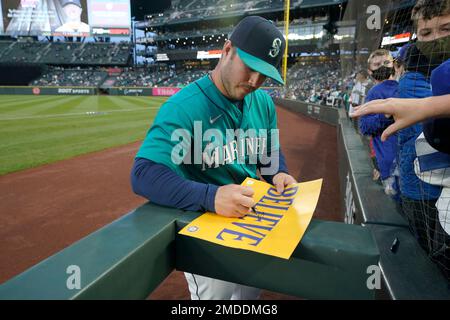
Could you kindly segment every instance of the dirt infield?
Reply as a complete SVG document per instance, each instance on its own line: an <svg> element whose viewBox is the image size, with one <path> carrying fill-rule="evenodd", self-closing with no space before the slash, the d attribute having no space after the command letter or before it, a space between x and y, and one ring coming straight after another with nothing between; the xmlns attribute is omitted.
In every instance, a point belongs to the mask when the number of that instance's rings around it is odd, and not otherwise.
<svg viewBox="0 0 450 320"><path fill-rule="evenodd" d="M125 214L146 201L131 192L129 178L132 161L140 143L134 143L129 145L81 156L36 168L6 175L0 177L0 273L0 284L37 263ZM337 158L336 131L334 127L288 111L278 107L278 112L281 143L291 174L301 182L324 177L324 184L314 218L341 221L341 216ZM189 294L182 273L174 272L151 294L150 299L189 299ZM265 291L262 298L267 299L293 299L291 297Z"/></svg>
<svg viewBox="0 0 450 320"><path fill-rule="evenodd" d="M0 265L0 283L10 278L94 231L120 217L135 207L145 203L145 199L135 196L130 189L129 174L133 157L140 144L136 143L126 146L89 154L32 169L10 174L0 177L0 254L2 258Z"/></svg>

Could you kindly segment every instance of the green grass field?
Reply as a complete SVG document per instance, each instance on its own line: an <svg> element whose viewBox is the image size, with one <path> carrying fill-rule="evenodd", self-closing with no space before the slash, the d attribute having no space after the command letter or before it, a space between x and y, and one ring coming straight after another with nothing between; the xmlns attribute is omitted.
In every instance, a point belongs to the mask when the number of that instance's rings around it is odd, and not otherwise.
<svg viewBox="0 0 450 320"><path fill-rule="evenodd" d="M133 142L143 139L160 106L168 98L162 97L95 96L41 96L19 95L0 95L0 175L29 168L34 167L83 154Z"/></svg>

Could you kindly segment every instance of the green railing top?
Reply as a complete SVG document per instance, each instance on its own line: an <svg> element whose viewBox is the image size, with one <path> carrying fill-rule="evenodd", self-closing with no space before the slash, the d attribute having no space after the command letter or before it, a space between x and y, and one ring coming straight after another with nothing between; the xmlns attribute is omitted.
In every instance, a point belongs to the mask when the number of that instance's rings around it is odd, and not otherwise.
<svg viewBox="0 0 450 320"><path fill-rule="evenodd" d="M224 247L193 238L177 235L177 231L200 213L188 212L162 207L148 203L52 256L0 286L0 299L145 299L175 267L181 270L188 270L198 274L213 275L222 279L309 298L374 298L374 292L366 289L367 267L378 263L378 249L369 231L359 226L346 225L341 223L313 220L304 237L291 259L287 260L241 250ZM243 277L244 273L231 272L239 261L241 270L256 271L254 277ZM79 271L80 289L76 288L77 271ZM215 274L208 274L214 265Z"/></svg>

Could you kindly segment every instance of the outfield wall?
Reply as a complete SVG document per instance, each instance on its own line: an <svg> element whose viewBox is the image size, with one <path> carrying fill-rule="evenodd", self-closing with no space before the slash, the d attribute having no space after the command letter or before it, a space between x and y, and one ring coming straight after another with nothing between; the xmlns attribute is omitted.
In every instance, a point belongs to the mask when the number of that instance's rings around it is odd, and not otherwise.
<svg viewBox="0 0 450 320"><path fill-rule="evenodd" d="M101 90L96 87L53 87L31 86L19 86L17 87L5 86L0 88L0 94L11 95L85 95L96 95L101 93L110 95L125 96L171 96L178 92L182 88L166 87L156 87L152 88L146 87L116 87L106 88Z"/></svg>
<svg viewBox="0 0 450 320"><path fill-rule="evenodd" d="M9 95L94 95L98 93L98 89L95 87L34 87L30 86L24 87L23 86L15 87L8 86L8 87L2 86L4 87L0 87L0 94Z"/></svg>
<svg viewBox="0 0 450 320"><path fill-rule="evenodd" d="M132 87L112 87L114 88L109 88L104 90L110 95L127 96L152 96L152 88L136 87L130 88Z"/></svg>
<svg viewBox="0 0 450 320"><path fill-rule="evenodd" d="M113 87L100 89L96 87L57 87L35 86L19 86L15 87L9 86L0 86L0 95L4 94L5 95L91 95L104 94L122 96L172 96L182 89L177 87ZM277 88L261 88L272 96L277 95Z"/></svg>
<svg viewBox="0 0 450 320"><path fill-rule="evenodd" d="M99 88L95 87L68 87L64 86L58 87L30 86L19 86L15 87L9 86L2 86L0 89L0 95L4 94L5 95L96 95L101 93ZM112 88L103 89L102 93L111 95L128 96L146 96L161 95L163 94L153 94L155 88L133 87L114 87ZM166 93L170 93L174 90L167 90ZM155 91L158 93L162 91ZM162 87L157 89L163 89Z"/></svg>

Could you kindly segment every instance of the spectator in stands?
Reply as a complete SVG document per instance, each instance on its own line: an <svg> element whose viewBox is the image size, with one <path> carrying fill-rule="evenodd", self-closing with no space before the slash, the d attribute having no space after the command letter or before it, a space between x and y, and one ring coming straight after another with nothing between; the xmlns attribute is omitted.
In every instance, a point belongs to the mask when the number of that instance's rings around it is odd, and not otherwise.
<svg viewBox="0 0 450 320"><path fill-rule="evenodd" d="M448 85L450 82L449 62L450 56L450 0L442 1L430 4L428 11L432 11L427 15L426 13L427 9L417 9L414 15L425 16L425 22L428 22L427 28L432 30L431 35L427 33L426 38L422 33L423 42L418 42L417 44L421 52L428 58L432 65L440 64L432 73L431 79L434 96L449 94ZM448 153L450 150L450 119L428 120L424 125L424 133L427 139L432 146L437 149ZM416 5L416 9L420 5L418 4L425 1L421 1ZM418 25L423 20L418 19ZM428 15L432 19L426 19ZM432 12L436 12L435 14L434 18Z"/></svg>
<svg viewBox="0 0 450 320"><path fill-rule="evenodd" d="M81 16L83 9L81 4L79 0L61 0L61 4L64 13L65 19L64 18L65 23L55 30L56 32L69 33L89 33L90 29L89 25L81 21Z"/></svg>
<svg viewBox="0 0 450 320"><path fill-rule="evenodd" d="M399 81L402 75L405 73L406 63L408 51L412 44L411 43L407 43L401 47L395 58L394 62L396 70L397 70L397 81Z"/></svg>
<svg viewBox="0 0 450 320"><path fill-rule="evenodd" d="M438 263L449 281L450 279L450 156L435 149L450 151L450 118L427 120L423 126L423 132L416 141L417 158L415 165L415 171L421 179L432 185L440 191L436 202L426 206L419 218L425 222L428 250L432 259ZM429 69L434 69L431 74L432 94L438 96L450 94L450 0L431 1L427 0L419 0L413 10L412 16L416 26L418 39L417 46L420 52L427 58L430 63ZM438 63L439 67L434 68Z"/></svg>
<svg viewBox="0 0 450 320"><path fill-rule="evenodd" d="M341 95L341 105L345 110L348 115L350 104L350 88L348 87L344 87L346 88L343 88L340 95Z"/></svg>
<svg viewBox="0 0 450 320"><path fill-rule="evenodd" d="M423 127L424 133L412 142L407 141L409 149L415 143L414 156L407 154L409 161L414 161L414 171L423 182L413 181L412 176L407 184L403 184L408 195L412 194L414 183L421 185L422 189L416 190L419 199L415 200L402 196L402 205L409 221L412 231L418 238L419 242L443 271L446 276L450 281L450 180L449 172L450 164L450 58L450 31L448 27L450 23L450 0L441 1L419 0L413 10L413 16L414 24L417 29L417 44L411 48L406 74L400 81L400 87L404 86L405 97L419 95L421 91L420 86L426 87L427 76L431 69L431 84L433 97L418 99L391 99L375 101L364 106L355 112L355 116L376 112L393 114L397 121L383 133L383 140L398 129L415 125L407 129L418 130L422 127L416 123L429 117L440 116L447 116L447 118L431 119L424 123ZM438 198L436 202L431 196L436 189ZM408 71L408 66L415 66L416 70ZM413 79L408 83L402 83L403 79Z"/></svg>
<svg viewBox="0 0 450 320"><path fill-rule="evenodd" d="M432 252L431 241L435 232L434 227L437 215L435 203L441 192L441 187L429 184L418 179L414 170L414 161L417 157L415 146L416 140L423 130L421 123L398 131L398 153L400 181L400 188L402 195L402 210L409 223L414 234L423 248L428 252ZM442 19L445 1L419 0L413 10L413 20L417 36L417 43L408 48L408 59L405 66L406 73L399 80L398 98L424 98L432 95L430 80L431 73L442 61L436 61L437 59L427 52L427 48L438 38L445 36L440 30L445 28L445 23ZM447 30L447 38L450 33Z"/></svg>
<svg viewBox="0 0 450 320"><path fill-rule="evenodd" d="M353 113L353 108L362 104L365 102L366 90L366 88L368 84L368 76L367 71L363 70L359 72L356 74L355 84L352 89L351 96L351 100L349 108L349 113Z"/></svg>
<svg viewBox="0 0 450 320"><path fill-rule="evenodd" d="M380 173L381 180L383 184L385 193L393 196L396 194L395 187L395 179L392 174L394 169L394 162L397 152L397 140L396 136L392 136L384 142L381 141L381 134L384 129L391 124L393 120L387 118L382 114L368 115L364 116L359 119L359 126L361 133L372 137L372 141L377 163ZM382 49L378 49L371 53L368 60L368 73L374 80L376 84L367 94L366 101L378 99L383 99L396 96L398 88L398 82L394 80L396 73L394 67L394 61L389 51Z"/></svg>
<svg viewBox="0 0 450 320"><path fill-rule="evenodd" d="M448 280L450 281L450 142L449 138L450 134L450 118L443 118L428 120L424 125L424 133L420 134L415 143L417 158L414 163L415 174L424 182L443 188L435 204L435 206L438 212L437 216L425 217L428 245L431 259L435 261L442 270ZM450 58L432 72L431 81L434 98L449 97L450 91ZM447 99L447 115L450 115L450 103ZM441 148L445 153L436 150L433 146ZM427 106L429 110L435 106Z"/></svg>
<svg viewBox="0 0 450 320"><path fill-rule="evenodd" d="M450 60L448 60L432 72L431 81L434 96L421 99L401 99L395 98L380 100L375 100L357 108L351 116L357 117L369 114L382 113L386 115L392 115L395 119L395 123L390 126L383 132L382 141L392 134L401 129L429 119L430 122L445 120L448 124L441 130L448 132L443 136L439 136L444 132L439 132L434 136L435 132L431 132L431 136L421 134L416 141L417 160L415 160L415 172L422 181L435 185L443 187L440 196L435 205L438 211L438 218L433 225L436 231L433 237L430 241L435 249L431 254L432 259L436 261L443 271L449 281L450 279L450 230L450 144L449 138L450 123L450 82L444 80L450 79ZM430 146L436 137L439 141L439 151Z"/></svg>

